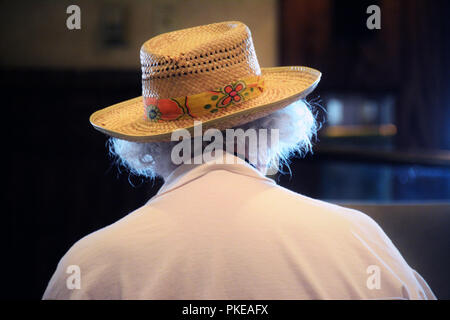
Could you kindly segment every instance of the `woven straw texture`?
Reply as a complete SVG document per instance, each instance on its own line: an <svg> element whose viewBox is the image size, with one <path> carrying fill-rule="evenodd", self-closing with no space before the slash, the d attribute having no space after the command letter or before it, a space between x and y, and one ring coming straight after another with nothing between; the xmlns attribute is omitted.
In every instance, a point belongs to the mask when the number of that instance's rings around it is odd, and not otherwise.
<svg viewBox="0 0 450 320"><path fill-rule="evenodd" d="M160 35L147 41L141 48L142 80L143 96L122 102L98 111L91 115L90 121L95 128L106 134L126 140L143 142L162 141L170 141L171 133L177 129L186 128L193 134L194 121L202 121L203 132L209 128L226 129L260 118L286 106L296 100L303 98L313 90L320 80L321 75L319 71L305 67L260 68L248 27L239 22L225 22L176 31ZM152 122L145 119L143 97L153 97L161 99L191 95L221 87L252 75L259 75L264 78L265 88L260 96L242 103L224 108L218 112L193 119L187 118L171 121Z"/></svg>
<svg viewBox="0 0 450 320"><path fill-rule="evenodd" d="M140 52L142 71L143 97L167 98L184 96L199 93L209 89L221 87L239 79L253 75L260 75L260 70L249 28L241 22L228 22L207 25L163 34L149 40L143 45Z"/></svg>

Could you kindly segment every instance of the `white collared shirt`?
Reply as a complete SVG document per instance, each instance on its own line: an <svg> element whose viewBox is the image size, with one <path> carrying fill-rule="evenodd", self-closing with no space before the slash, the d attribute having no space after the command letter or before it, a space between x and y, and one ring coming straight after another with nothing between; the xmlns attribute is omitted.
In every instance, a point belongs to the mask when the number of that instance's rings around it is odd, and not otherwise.
<svg viewBox="0 0 450 320"><path fill-rule="evenodd" d="M201 165L181 165L170 175L161 189L148 203L115 223L81 239L62 258L44 294L44 299L436 299L423 278L409 266L387 236L371 218L360 212L306 197L281 187L246 163L234 164L217 164L212 161ZM67 273L69 266L79 267L79 277L74 281L74 269Z"/></svg>

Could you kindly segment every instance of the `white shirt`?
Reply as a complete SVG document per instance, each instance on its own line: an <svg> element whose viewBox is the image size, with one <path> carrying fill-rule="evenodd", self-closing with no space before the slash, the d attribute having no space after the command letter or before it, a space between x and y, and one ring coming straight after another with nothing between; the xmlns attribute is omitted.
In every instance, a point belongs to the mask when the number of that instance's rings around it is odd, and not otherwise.
<svg viewBox="0 0 450 320"><path fill-rule="evenodd" d="M436 299L423 278L410 267L377 223L363 213L306 197L281 187L246 163L234 164L219 164L209 162L201 165L181 165L170 175L161 189L148 203L115 223L89 235L75 243L61 260L44 294L43 299Z"/></svg>

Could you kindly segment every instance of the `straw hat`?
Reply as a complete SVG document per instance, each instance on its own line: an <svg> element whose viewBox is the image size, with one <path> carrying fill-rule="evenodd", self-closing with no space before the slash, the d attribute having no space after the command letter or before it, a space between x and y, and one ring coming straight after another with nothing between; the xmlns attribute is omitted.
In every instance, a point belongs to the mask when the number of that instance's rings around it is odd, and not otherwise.
<svg viewBox="0 0 450 320"><path fill-rule="evenodd" d="M145 42L141 48L140 55L142 70L142 96L116 104L93 113L90 118L91 124L98 130L108 135L131 141L149 142L160 141L170 141L172 132L183 127L193 134L194 121L201 121L203 132L212 127L221 130L233 127L258 119L286 106L312 92L320 80L321 75L319 71L305 67L286 67L260 68L254 48L249 28L242 23L233 21L211 24L162 34Z"/></svg>

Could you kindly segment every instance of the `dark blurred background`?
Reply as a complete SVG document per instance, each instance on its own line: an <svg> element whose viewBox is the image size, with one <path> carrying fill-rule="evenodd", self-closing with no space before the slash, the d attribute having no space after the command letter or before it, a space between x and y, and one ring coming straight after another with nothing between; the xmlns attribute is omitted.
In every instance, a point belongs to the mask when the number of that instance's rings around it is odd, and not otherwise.
<svg viewBox="0 0 450 320"><path fill-rule="evenodd" d="M439 298L450 299L450 234L450 67L450 2L445 0L376 0L372 1L292 0L198 0L66 1L58 0L32 1L0 1L0 72L4 166L2 223L5 249L2 258L3 277L1 295L5 299L39 299L59 260L75 241L119 219L148 201L163 183L159 180L150 183L118 171L111 163L105 147L106 137L90 127L88 118L93 111L141 94L139 48L144 41L162 32L219 21L241 20L251 28L260 63L264 67L279 65L306 65L322 71L323 77L319 87L310 97L323 124L312 155L291 161L292 175L281 175L274 177L281 185L305 195L360 209L374 218L386 232L411 266L421 273ZM366 8L373 3L381 7L381 30L368 30ZM68 30L66 8L75 3L81 8L81 30Z"/></svg>

